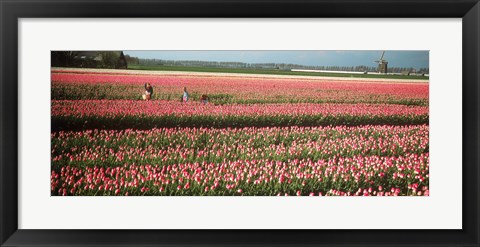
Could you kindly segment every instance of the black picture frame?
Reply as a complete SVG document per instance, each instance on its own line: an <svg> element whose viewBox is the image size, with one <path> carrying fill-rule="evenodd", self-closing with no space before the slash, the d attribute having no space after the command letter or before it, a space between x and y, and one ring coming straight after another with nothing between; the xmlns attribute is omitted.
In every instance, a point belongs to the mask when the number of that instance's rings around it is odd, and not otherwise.
<svg viewBox="0 0 480 247"><path fill-rule="evenodd" d="M1 31L0 94L0 222L0 246L219 246L435 246L480 246L479 221L479 116L479 87L480 5L477 0L301 0L242 0L225 1L215 0L145 0L141 1L129 0L112 1L44 0L0 0ZM463 45L462 120L462 136L463 140L462 165L463 171L462 190L462 230L285 230L26 230L18 229L18 170L18 27L17 22L19 18L58 18L56 17L78 18L141 18L164 17L186 18L195 17L239 17L250 18L255 17L266 18L273 17L326 18L330 17L341 18L363 17L378 18L382 17L393 18L462 18Z"/></svg>

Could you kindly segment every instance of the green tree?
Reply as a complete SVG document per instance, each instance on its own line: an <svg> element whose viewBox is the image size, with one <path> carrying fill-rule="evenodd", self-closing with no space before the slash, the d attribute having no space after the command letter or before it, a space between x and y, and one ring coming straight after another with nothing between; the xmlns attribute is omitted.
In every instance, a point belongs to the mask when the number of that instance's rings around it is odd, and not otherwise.
<svg viewBox="0 0 480 247"><path fill-rule="evenodd" d="M71 67L75 65L75 57L77 56L78 52L74 51L51 51L51 66L54 67Z"/></svg>
<svg viewBox="0 0 480 247"><path fill-rule="evenodd" d="M119 55L118 52L108 51L103 51L105 52L101 52L102 59L100 65L103 68L110 68L114 69L119 59Z"/></svg>

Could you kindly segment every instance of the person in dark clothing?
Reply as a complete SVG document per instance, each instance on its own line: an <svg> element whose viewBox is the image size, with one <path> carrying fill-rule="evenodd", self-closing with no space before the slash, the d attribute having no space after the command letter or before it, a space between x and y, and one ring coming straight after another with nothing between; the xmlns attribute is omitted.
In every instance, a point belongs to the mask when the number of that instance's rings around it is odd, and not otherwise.
<svg viewBox="0 0 480 247"><path fill-rule="evenodd" d="M150 83L146 83L144 87L145 87L145 92L142 97L143 97L144 100L150 100L153 94L153 88Z"/></svg>
<svg viewBox="0 0 480 247"><path fill-rule="evenodd" d="M208 103L209 99L209 97L205 94L204 93L201 97L201 103L206 104Z"/></svg>

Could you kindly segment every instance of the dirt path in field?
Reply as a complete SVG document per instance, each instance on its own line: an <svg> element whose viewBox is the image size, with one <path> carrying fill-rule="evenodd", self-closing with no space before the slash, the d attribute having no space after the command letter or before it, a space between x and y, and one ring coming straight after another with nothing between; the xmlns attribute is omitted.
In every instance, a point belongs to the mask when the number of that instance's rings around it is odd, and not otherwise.
<svg viewBox="0 0 480 247"><path fill-rule="evenodd" d="M260 78L293 79L323 80L348 81L366 83L384 82L387 83L407 83L428 84L429 80L394 79L376 78L366 78L344 77L309 76L297 75L281 75L259 74L237 73L206 72L169 71L162 71L140 70L130 70L108 69L94 69L72 68L60 68L52 67L51 71L70 71L76 73L108 73L117 74L140 75L158 75L181 76L210 76L231 77Z"/></svg>

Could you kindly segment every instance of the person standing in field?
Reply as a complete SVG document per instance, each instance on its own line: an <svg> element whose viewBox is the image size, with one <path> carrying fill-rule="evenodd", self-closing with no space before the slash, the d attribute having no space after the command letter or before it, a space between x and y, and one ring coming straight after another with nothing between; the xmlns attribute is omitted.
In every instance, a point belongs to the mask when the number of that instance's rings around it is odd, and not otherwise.
<svg viewBox="0 0 480 247"><path fill-rule="evenodd" d="M142 96L144 100L150 100L153 94L153 88L150 83L146 83L144 87L145 87L145 92Z"/></svg>
<svg viewBox="0 0 480 247"><path fill-rule="evenodd" d="M182 102L187 102L189 98L189 95L186 87L184 87L183 97L182 98Z"/></svg>
<svg viewBox="0 0 480 247"><path fill-rule="evenodd" d="M209 97L205 94L204 93L201 97L201 103L206 104L208 103Z"/></svg>

